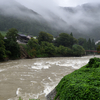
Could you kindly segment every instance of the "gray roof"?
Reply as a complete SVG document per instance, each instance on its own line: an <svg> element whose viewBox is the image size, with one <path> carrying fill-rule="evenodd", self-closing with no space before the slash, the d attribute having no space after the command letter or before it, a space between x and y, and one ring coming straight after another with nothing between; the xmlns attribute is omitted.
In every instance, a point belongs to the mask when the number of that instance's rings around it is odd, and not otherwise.
<svg viewBox="0 0 100 100"><path fill-rule="evenodd" d="M17 35L22 36L27 37L27 36L23 34L19 34Z"/></svg>

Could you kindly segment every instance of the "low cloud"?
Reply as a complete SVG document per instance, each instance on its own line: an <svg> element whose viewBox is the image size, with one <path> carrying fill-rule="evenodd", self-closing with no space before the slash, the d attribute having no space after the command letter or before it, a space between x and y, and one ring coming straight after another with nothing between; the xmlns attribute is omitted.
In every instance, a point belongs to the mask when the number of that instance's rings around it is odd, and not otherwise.
<svg viewBox="0 0 100 100"><path fill-rule="evenodd" d="M10 15L16 16L18 17L22 16L26 16L28 15L29 17L34 19L34 17L36 17L38 21L39 17L33 15L31 12L29 13L20 9L19 10L19 6L21 8L23 4L23 6L34 11L42 17L48 22L50 23L52 27L55 27L59 29L66 30L72 30L72 28L76 30L80 33L87 33L93 29L95 27L96 27L100 26L99 22L100 18L100 13L99 11L100 7L99 3L95 3L99 0L96 0L96 2L91 4L86 4L81 6L73 7L66 8L62 7L59 6L57 0L56 1L52 0L47 1L47 0L16 0L4 0L0 1L0 8L2 8L4 10L5 14ZM77 3L78 4L84 1L75 0L73 3L76 1ZM67 0L69 4L70 2L71 4L72 0ZM83 2L88 2L91 0L86 0ZM94 2L93 0L90 1Z"/></svg>

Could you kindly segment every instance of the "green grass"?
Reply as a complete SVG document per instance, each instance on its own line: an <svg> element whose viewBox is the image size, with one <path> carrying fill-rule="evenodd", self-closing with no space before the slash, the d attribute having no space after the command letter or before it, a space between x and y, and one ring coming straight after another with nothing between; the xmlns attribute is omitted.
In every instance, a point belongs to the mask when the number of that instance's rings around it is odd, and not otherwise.
<svg viewBox="0 0 100 100"><path fill-rule="evenodd" d="M59 100L100 100L100 58L94 58L90 59L89 63L78 70L77 70L70 74L63 77L59 84L58 84L56 88L57 94L54 100L57 100L55 99L59 98Z"/></svg>

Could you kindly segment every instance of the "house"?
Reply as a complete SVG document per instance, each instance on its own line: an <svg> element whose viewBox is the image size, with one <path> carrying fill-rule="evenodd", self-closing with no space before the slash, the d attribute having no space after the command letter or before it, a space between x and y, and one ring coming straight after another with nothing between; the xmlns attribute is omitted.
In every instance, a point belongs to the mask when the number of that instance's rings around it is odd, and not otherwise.
<svg viewBox="0 0 100 100"><path fill-rule="evenodd" d="M28 40L32 38L29 36L27 36L23 34L18 34L17 39L19 41L24 43L28 43Z"/></svg>

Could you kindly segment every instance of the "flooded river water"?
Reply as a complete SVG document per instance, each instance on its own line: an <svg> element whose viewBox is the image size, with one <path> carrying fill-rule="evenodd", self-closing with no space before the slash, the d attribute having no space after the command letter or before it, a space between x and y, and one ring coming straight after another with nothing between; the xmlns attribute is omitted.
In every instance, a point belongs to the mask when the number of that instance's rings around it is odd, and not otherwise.
<svg viewBox="0 0 100 100"><path fill-rule="evenodd" d="M0 100L18 100L19 97L22 97L23 99L24 100L28 100L33 98L35 99L46 100L45 96L58 84L62 77L70 73L88 63L89 59L95 57L93 56L85 56L83 57L62 57L48 58L44 58L26 59L16 60L0 63ZM98 55L97 57L99 57Z"/></svg>

